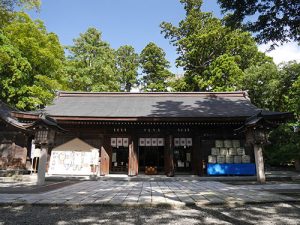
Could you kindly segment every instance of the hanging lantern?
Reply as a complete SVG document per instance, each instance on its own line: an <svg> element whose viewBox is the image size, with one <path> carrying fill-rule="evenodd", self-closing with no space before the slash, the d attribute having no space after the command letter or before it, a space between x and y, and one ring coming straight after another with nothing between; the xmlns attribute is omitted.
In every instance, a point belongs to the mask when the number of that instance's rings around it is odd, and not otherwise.
<svg viewBox="0 0 300 225"><path fill-rule="evenodd" d="M254 131L255 141L255 143L259 144L263 144L267 143L268 139L267 141L268 138L267 137L266 129L259 127L260 128L256 128Z"/></svg>
<svg viewBox="0 0 300 225"><path fill-rule="evenodd" d="M268 142L268 138L267 133L265 128L261 127L249 127L251 128L247 128L245 133L246 137L247 144L264 144Z"/></svg>
<svg viewBox="0 0 300 225"><path fill-rule="evenodd" d="M35 144L41 145L44 144L50 145L54 143L55 133L55 131L51 129L44 127L40 126L36 128L35 137Z"/></svg>

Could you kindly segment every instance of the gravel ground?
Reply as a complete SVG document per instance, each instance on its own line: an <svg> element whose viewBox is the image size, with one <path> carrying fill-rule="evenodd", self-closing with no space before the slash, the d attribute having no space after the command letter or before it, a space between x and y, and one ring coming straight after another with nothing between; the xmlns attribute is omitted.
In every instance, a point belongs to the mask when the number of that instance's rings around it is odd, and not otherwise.
<svg viewBox="0 0 300 225"><path fill-rule="evenodd" d="M190 225L195 224L269 224L300 224L300 204L275 203L277 204L261 204L241 206L225 206L195 207L180 209L158 208L160 207L150 208L95 206L82 207L68 207L62 206L58 207L40 206L0 206L0 224L6 225L11 224L56 224L60 225L77 224L127 224L186 224Z"/></svg>

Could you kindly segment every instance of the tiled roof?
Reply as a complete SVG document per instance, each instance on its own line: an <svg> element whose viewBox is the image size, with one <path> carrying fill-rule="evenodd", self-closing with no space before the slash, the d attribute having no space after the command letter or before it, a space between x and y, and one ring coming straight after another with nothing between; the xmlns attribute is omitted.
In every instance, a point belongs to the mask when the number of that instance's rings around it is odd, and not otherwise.
<svg viewBox="0 0 300 225"><path fill-rule="evenodd" d="M153 93L97 93L75 92L59 92L57 97L52 105L47 106L43 111L50 116L75 117L87 117L110 118L145 118L143 117L157 118L162 117L167 118L171 117L188 118L213 118L236 117L248 117L258 113L261 110L252 104L249 99L246 92L207 92ZM264 111L265 114L275 114L272 112Z"/></svg>

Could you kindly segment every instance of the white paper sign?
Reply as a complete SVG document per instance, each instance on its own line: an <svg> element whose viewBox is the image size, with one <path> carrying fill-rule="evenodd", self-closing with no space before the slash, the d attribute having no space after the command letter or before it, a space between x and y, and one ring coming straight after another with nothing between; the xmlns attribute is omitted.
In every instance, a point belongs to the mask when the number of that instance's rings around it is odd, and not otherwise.
<svg viewBox="0 0 300 225"><path fill-rule="evenodd" d="M182 146L186 146L186 138L180 138L180 145Z"/></svg>
<svg viewBox="0 0 300 225"><path fill-rule="evenodd" d="M152 142L151 145L153 146L157 146L157 138L152 138L151 141Z"/></svg>
<svg viewBox="0 0 300 225"><path fill-rule="evenodd" d="M191 153L186 153L186 161L190 162L191 160Z"/></svg>
<svg viewBox="0 0 300 225"><path fill-rule="evenodd" d="M180 161L178 161L178 167L184 167L184 162Z"/></svg>
<svg viewBox="0 0 300 225"><path fill-rule="evenodd" d="M151 146L152 142L151 143L151 138L146 138L146 146Z"/></svg>
<svg viewBox="0 0 300 225"><path fill-rule="evenodd" d="M186 138L186 145L190 147L191 145L192 147L192 138Z"/></svg>
<svg viewBox="0 0 300 225"><path fill-rule="evenodd" d="M33 158L36 157L40 157L41 153L41 149L37 148L34 148L32 156L33 155L32 159Z"/></svg>
<svg viewBox="0 0 300 225"><path fill-rule="evenodd" d="M123 138L123 145L124 147L128 147L128 142L129 144L128 138Z"/></svg>
<svg viewBox="0 0 300 225"><path fill-rule="evenodd" d="M117 146L117 142L116 138L111 138L111 145L112 147L116 147Z"/></svg>
<svg viewBox="0 0 300 225"><path fill-rule="evenodd" d="M116 162L116 153L112 153L112 162Z"/></svg>
<svg viewBox="0 0 300 225"><path fill-rule="evenodd" d="M93 156L91 151L52 151L51 154L49 166L49 174L66 174L87 175L91 174L91 168L90 166L93 161Z"/></svg>
<svg viewBox="0 0 300 225"><path fill-rule="evenodd" d="M174 146L176 147L180 146L180 139L178 138L174 138Z"/></svg>
<svg viewBox="0 0 300 225"><path fill-rule="evenodd" d="M99 158L99 154L98 149L92 149L91 160L91 164L94 165L98 165Z"/></svg>
<svg viewBox="0 0 300 225"><path fill-rule="evenodd" d="M158 138L158 146L164 146L164 138Z"/></svg>
<svg viewBox="0 0 300 225"><path fill-rule="evenodd" d="M32 140L31 147L31 154L30 158L32 159L36 156L34 156L35 147L34 140Z"/></svg>
<svg viewBox="0 0 300 225"><path fill-rule="evenodd" d="M117 147L119 147L123 145L123 141L122 143L123 139L121 138L117 138Z"/></svg>
<svg viewBox="0 0 300 225"><path fill-rule="evenodd" d="M145 146L145 138L139 138L139 146Z"/></svg>

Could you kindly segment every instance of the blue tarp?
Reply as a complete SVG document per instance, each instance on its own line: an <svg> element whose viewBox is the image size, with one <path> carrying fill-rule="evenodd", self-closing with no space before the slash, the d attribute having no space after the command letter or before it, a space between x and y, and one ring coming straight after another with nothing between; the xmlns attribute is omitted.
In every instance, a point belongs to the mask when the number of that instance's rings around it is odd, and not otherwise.
<svg viewBox="0 0 300 225"><path fill-rule="evenodd" d="M244 164L207 164L207 174L210 175L256 175L256 168L254 163L246 163Z"/></svg>

